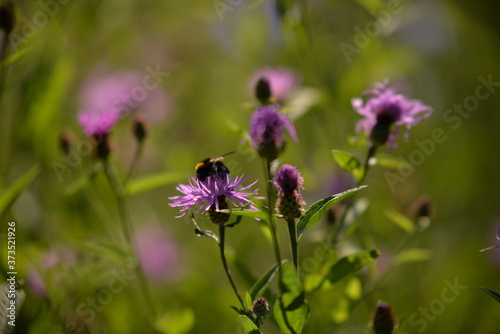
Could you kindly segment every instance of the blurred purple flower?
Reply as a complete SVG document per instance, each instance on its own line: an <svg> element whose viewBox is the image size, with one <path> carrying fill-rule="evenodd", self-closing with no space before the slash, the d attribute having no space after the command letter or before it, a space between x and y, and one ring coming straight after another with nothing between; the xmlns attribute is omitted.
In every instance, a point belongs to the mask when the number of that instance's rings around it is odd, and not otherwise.
<svg viewBox="0 0 500 334"><path fill-rule="evenodd" d="M196 178L192 178L189 185L180 184L176 189L185 195L169 197L174 202L169 205L172 207L181 207L180 214L177 218L184 216L193 206L199 205L197 213L202 212L203 213L211 209L219 210L221 198L226 198L235 206L244 206L251 202L248 196L257 194L258 190L249 190L257 181L245 186L242 184L248 179L243 179L243 176L238 176L233 180L229 174L224 177L220 177L217 175L210 176L203 181L201 181Z"/></svg>
<svg viewBox="0 0 500 334"><path fill-rule="evenodd" d="M293 71L282 68L263 68L255 73L250 81L250 91L254 94L260 80L264 80L268 82L270 93L270 97L276 102L283 104L287 101L291 94L298 88L300 81L297 75Z"/></svg>
<svg viewBox="0 0 500 334"><path fill-rule="evenodd" d="M171 240L166 232L162 228L153 226L145 227L138 230L135 236L136 249L140 265L146 277L153 281L161 282L172 281L178 278L180 273L180 268L179 251L177 245Z"/></svg>
<svg viewBox="0 0 500 334"><path fill-rule="evenodd" d="M36 294L41 297L47 297L47 290L46 285L40 271L45 272L50 270L59 265L61 266L68 267L74 266L77 260L75 251L67 247L61 247L59 248L52 248L46 252L42 260L37 268L31 268L28 272L26 279L26 283L29 289L30 289ZM57 280L63 277L56 277Z"/></svg>
<svg viewBox="0 0 500 334"><path fill-rule="evenodd" d="M259 153L262 157L266 157L272 160L276 159L281 151L283 150L285 144L283 136L283 131L286 129L293 140L296 142L298 141L295 128L293 124L286 115L279 113L280 105L276 104L260 106L252 116L250 124L250 136L252 145Z"/></svg>
<svg viewBox="0 0 500 334"><path fill-rule="evenodd" d="M396 88L388 86L388 80L382 82L378 82L374 84L372 89L367 90L362 94L373 95L364 102L361 98L352 98L352 106L360 115L366 117L357 123L356 127L358 132L362 130L369 134L371 140L374 145L381 145L388 143L389 147L395 147L400 126L406 126L405 140L408 140L410 128L423 120L428 118L433 114L434 110L420 101L408 99L404 95L396 93Z"/></svg>
<svg viewBox="0 0 500 334"><path fill-rule="evenodd" d="M136 72L124 71L97 78L90 79L84 86L81 100L82 110L78 116L78 120L86 135L91 136L107 135L126 111L136 107L138 102L133 96L133 91L134 87L140 87L142 83L140 76Z"/></svg>

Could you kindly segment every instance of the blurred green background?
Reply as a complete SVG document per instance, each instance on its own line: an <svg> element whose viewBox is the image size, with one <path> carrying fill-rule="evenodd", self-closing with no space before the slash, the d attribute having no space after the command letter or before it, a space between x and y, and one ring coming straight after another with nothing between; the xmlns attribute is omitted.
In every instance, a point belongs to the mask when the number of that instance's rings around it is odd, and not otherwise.
<svg viewBox="0 0 500 334"><path fill-rule="evenodd" d="M374 82L387 78L400 84L404 93L434 107L436 114L412 130L409 143L400 138L398 148L389 153L407 159L419 148L414 140L427 140L435 128L442 128L448 137L403 181L391 189L385 179L386 168L374 166L365 182L370 187L361 194L371 202L362 219L354 247L378 247L382 252L379 268L392 256L405 233L385 216L389 208L411 217L414 203L425 194L435 207L432 223L412 245L433 252L429 260L400 265L382 280L368 297L351 309L351 317L339 323L337 310L342 309L343 286L309 296L312 313L305 333L362 333L379 299L389 302L401 321L400 333L497 333L500 326L500 305L477 287L484 286L499 292L500 251L478 252L494 243L500 214L498 204L500 142L498 138L500 84L491 87L490 95L459 120L447 121L446 112L456 104L471 103L481 77L500 83L500 41L499 5L491 1L402 1L380 30L360 38L369 23L382 18L390 6L382 0L281 1L282 15L277 14L274 1L189 1L47 0L16 2L17 25L7 49L0 103L0 187L6 187L37 163L42 169L37 179L26 188L2 219L2 263L6 265L5 233L7 220L17 222L17 265L20 278L26 279L37 268L46 291L43 295L26 285L27 296L14 333L63 333L68 323L80 323L81 333L153 333L147 308L135 283L128 284L84 326L77 307L97 293L124 264L110 256L117 250L104 249L110 242L105 226L118 235L115 203L105 179L98 174L92 186L71 191L73 184L93 167L86 140L77 122L82 88L89 78L116 71L134 71L144 77L151 68L167 73L149 97L159 95L144 111L151 123L143 157L135 178L158 174L168 177L157 188L130 196L129 203L134 230L159 229L166 234L171 260L168 277L152 283L155 296L165 313L166 333L240 333L237 314L228 307L237 303L222 269L216 245L208 238L197 238L189 221L174 218L179 212L169 207L168 197L176 195L175 185L193 175L196 162L231 151L237 152L226 159L232 171L262 180L262 164L247 144L241 141L256 103L247 85L254 72L265 66L289 67L300 76L303 87L311 87L315 97L305 113L295 120L300 143L289 143L281 161L298 166L305 180L305 199L309 204L327 195L339 168L332 157L331 149L348 150L362 159L366 149L352 142L358 117L349 102ZM254 222L247 220L228 232L228 243L258 276L273 264L272 248ZM114 161L122 177L129 165L136 145L130 131L132 117L124 117L113 131ZM413 313L436 306L447 283L456 281L468 287L423 325L408 322ZM54 167L69 164L57 146L61 130L68 132L79 151L63 174ZM302 245L302 260L314 255L314 238L328 229L324 223ZM289 256L284 224L280 226L283 254ZM270 318L262 330L267 334L280 332ZM250 287L232 267L241 290ZM367 284L375 278L362 271L357 277ZM346 44L357 49L345 56ZM204 228L213 228L207 220L200 219Z"/></svg>

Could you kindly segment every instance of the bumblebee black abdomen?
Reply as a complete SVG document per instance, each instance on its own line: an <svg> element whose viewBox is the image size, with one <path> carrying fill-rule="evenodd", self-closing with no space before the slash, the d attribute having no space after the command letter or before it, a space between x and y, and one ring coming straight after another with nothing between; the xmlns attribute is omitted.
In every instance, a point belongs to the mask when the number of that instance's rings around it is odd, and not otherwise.
<svg viewBox="0 0 500 334"><path fill-rule="evenodd" d="M220 161L223 157L219 157L214 159L207 158L198 163L195 167L197 180L204 181L210 176L217 175L222 178L226 177L230 172L228 168Z"/></svg>

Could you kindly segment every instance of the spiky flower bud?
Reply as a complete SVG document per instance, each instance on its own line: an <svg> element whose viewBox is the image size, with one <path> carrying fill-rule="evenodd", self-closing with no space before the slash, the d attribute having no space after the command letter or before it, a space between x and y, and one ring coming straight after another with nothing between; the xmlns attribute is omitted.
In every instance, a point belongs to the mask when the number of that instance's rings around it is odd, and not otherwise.
<svg viewBox="0 0 500 334"><path fill-rule="evenodd" d="M285 219L289 220L300 217L302 213L305 204L303 200L301 192L303 180L298 169L290 165L284 165L278 170L274 179L274 183L278 191L278 200L275 206Z"/></svg>
<svg viewBox="0 0 500 334"><path fill-rule="evenodd" d="M270 309L268 301L263 297L259 297L253 301L252 310L254 313L258 318L263 318L269 313Z"/></svg>
<svg viewBox="0 0 500 334"><path fill-rule="evenodd" d="M372 328L373 328L375 334L392 334L395 326L395 318L389 305L385 302L379 301L373 318Z"/></svg>
<svg viewBox="0 0 500 334"><path fill-rule="evenodd" d="M148 131L148 124L147 120L143 114L141 113L137 113L139 114L136 114L133 121L132 130L135 137L139 143L142 142L147 135Z"/></svg>
<svg viewBox="0 0 500 334"><path fill-rule="evenodd" d="M221 212L218 212L215 203L212 205L208 211L208 214L211 221L215 224L222 224L226 223L229 219L230 218L230 214ZM226 198L224 195L217 197L218 205L218 209L220 210L229 208Z"/></svg>

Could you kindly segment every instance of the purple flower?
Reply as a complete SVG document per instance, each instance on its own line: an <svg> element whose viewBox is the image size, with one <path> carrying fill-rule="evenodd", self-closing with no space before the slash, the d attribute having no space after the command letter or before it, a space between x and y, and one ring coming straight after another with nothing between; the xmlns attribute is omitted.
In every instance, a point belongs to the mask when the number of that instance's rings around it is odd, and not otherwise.
<svg viewBox="0 0 500 334"><path fill-rule="evenodd" d="M134 72L119 72L114 74L103 77L92 79L84 85L83 91L81 99L82 109L78 116L78 120L86 135L91 136L99 136L108 134L124 113L137 105L134 97L135 87L140 87L141 83L140 76Z"/></svg>
<svg viewBox="0 0 500 334"><path fill-rule="evenodd" d="M425 119L431 116L434 111L431 107L424 104L421 101L408 99L404 95L396 93L395 87L388 87L388 81L375 83L372 89L365 91L364 94L373 96L364 101L360 98L352 98L352 104L355 110L365 118L359 121L356 126L358 132L362 129L369 134L371 140L374 145L382 145L386 143L392 148L396 146L395 142L398 135L399 128L404 125L406 126L405 137L408 141L410 128Z"/></svg>
<svg viewBox="0 0 500 334"><path fill-rule="evenodd" d="M254 74L254 75L250 81L250 88L251 92L256 94L258 99L262 101L264 96L261 93L263 88L267 88L268 92L268 96L264 100L272 99L276 102L283 104L297 88L300 82L296 74L289 70L282 68L263 68Z"/></svg>
<svg viewBox="0 0 500 334"><path fill-rule="evenodd" d="M286 220L300 217L305 204L301 192L303 180L298 169L290 165L286 164L281 167L277 172L273 181L278 191L278 200L276 204L276 207Z"/></svg>
<svg viewBox="0 0 500 334"><path fill-rule="evenodd" d="M293 166L288 164L285 164L278 170L273 181L279 192L292 193L290 192L299 191L303 188L303 179L300 174L299 170Z"/></svg>
<svg viewBox="0 0 500 334"><path fill-rule="evenodd" d="M204 213L210 209L215 211L226 208L224 204L226 198L235 206L244 206L251 202L248 196L257 194L258 190L249 190L257 181L245 186L242 184L248 179L243 179L243 176L238 176L233 180L229 174L224 177L220 177L217 175L210 176L203 181L201 181L196 178L192 178L189 185L180 184L176 189L184 195L170 197L174 202L169 205L172 207L181 207L180 214L177 218L184 216L192 207L199 205L197 213L201 212Z"/></svg>
<svg viewBox="0 0 500 334"><path fill-rule="evenodd" d="M252 117L250 124L250 134L252 145L259 153L260 156L273 160L277 158L279 154L284 148L285 142L284 143L283 132L285 128L296 143L298 140L295 128L293 124L286 115L279 113L280 105L274 104L259 107Z"/></svg>
<svg viewBox="0 0 500 334"><path fill-rule="evenodd" d="M177 245L171 241L167 233L161 228L154 225L149 227L144 227L137 231L135 238L137 253L140 265L146 277L154 281L162 282L174 280L179 277L180 271L179 251Z"/></svg>

